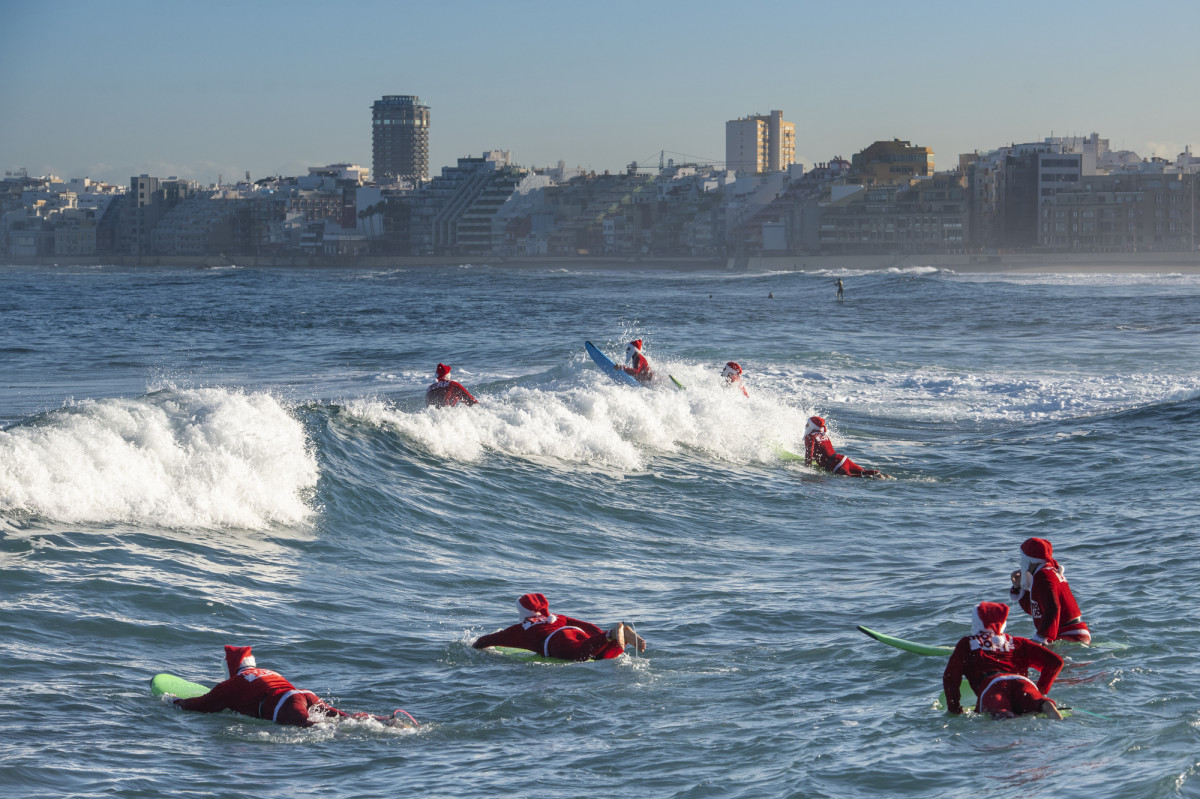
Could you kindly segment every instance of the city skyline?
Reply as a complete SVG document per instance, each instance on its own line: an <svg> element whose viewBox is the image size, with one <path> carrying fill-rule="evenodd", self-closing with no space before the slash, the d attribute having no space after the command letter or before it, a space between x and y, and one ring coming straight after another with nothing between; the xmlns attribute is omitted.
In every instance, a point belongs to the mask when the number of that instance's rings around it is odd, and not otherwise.
<svg viewBox="0 0 1200 799"><path fill-rule="evenodd" d="M1021 1L986 11L943 2L907 4L866 3L857 17L812 3L750 2L733 9L717 3L605 4L602 13L583 5L531 3L505 9L473 1L444 5L363 1L339 10L310 2L212 3L197 7L127 0L101 5L47 6L0 0L0 159L3 169L127 183L131 175L146 173L210 182L305 172L308 167L340 161L371 165L371 105L383 95L418 95L431 109L429 171L490 149L510 150L515 161L532 167L564 163L600 172L659 159L723 161L726 121L778 109L796 126L796 158L809 166L895 136L933 149L939 170L953 167L959 153L1056 136L1102 134L1115 148L1171 158L1200 139L1200 106L1185 97L1200 68L1194 17L1183 2L1151 0L1134 15L1118 2L1062 3L1051 8Z"/></svg>

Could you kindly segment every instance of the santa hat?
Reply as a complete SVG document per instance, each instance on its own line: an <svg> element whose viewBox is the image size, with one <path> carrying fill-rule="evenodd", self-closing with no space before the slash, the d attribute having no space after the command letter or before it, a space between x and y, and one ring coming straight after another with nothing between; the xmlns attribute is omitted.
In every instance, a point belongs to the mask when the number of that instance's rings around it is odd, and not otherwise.
<svg viewBox="0 0 1200 799"><path fill-rule="evenodd" d="M1022 571L1027 571L1034 565L1044 565L1061 572L1061 568L1053 556L1052 544L1046 539L1032 537L1023 542L1020 548L1021 556Z"/></svg>
<svg viewBox="0 0 1200 799"><path fill-rule="evenodd" d="M643 340L639 339L630 342L627 349L632 348L635 352L641 353L643 344Z"/></svg>
<svg viewBox="0 0 1200 799"><path fill-rule="evenodd" d="M999 634L1003 634L1010 608L1006 604L985 601L978 604L972 613L972 634L977 635L987 630Z"/></svg>
<svg viewBox="0 0 1200 799"><path fill-rule="evenodd" d="M225 645L225 655L228 671L231 678L235 676L243 669L256 667L256 661L252 654L252 646L235 646Z"/></svg>
<svg viewBox="0 0 1200 799"><path fill-rule="evenodd" d="M442 379L451 372L451 367L442 363L438 363L436 370L436 375L438 379Z"/></svg>
<svg viewBox="0 0 1200 799"><path fill-rule="evenodd" d="M722 372L723 376L730 380L735 380L741 377L742 369L738 363L730 361L725 366Z"/></svg>
<svg viewBox="0 0 1200 799"><path fill-rule="evenodd" d="M526 620L532 617L543 616L549 616L549 611L548 600L542 593L529 593L519 598L518 603L518 610L522 621Z"/></svg>
<svg viewBox="0 0 1200 799"><path fill-rule="evenodd" d="M827 435L827 429L825 420L821 417L815 415L810 417L807 421L804 435L806 438L811 435L816 434L822 436Z"/></svg>

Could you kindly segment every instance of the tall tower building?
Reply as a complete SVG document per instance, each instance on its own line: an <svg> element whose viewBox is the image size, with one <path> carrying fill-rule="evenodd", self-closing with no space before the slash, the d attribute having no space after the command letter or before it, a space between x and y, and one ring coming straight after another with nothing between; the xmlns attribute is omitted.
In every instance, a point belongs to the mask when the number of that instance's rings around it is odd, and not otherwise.
<svg viewBox="0 0 1200 799"><path fill-rule="evenodd" d="M376 182L389 182L396 179L425 180L429 174L429 139L430 107L421 104L417 96L403 95L388 95L375 102L372 107L373 117L372 139L373 153L372 173Z"/></svg>
<svg viewBox="0 0 1200 799"><path fill-rule="evenodd" d="M756 174L767 174L784 170L795 162L795 124L782 121L782 110L772 110L769 116L756 115L726 122L726 169Z"/></svg>

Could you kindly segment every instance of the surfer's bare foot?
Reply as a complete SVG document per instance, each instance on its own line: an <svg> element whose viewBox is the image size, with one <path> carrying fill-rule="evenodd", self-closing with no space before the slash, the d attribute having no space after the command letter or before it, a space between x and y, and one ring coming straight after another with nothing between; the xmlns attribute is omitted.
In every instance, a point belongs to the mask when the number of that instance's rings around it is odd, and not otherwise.
<svg viewBox="0 0 1200 799"><path fill-rule="evenodd" d="M1063 716L1053 701L1048 698L1041 703L1041 711L1049 718L1057 720L1062 720Z"/></svg>
<svg viewBox="0 0 1200 799"><path fill-rule="evenodd" d="M607 636L609 640L615 642L624 650L626 643L624 634L625 626L623 623L619 623L615 627L608 632Z"/></svg>

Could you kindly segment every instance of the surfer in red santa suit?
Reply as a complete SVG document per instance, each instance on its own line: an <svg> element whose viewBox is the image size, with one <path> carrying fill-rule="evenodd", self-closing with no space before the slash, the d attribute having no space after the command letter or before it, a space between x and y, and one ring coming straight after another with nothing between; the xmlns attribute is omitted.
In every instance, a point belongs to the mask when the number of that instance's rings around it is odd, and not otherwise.
<svg viewBox="0 0 1200 799"><path fill-rule="evenodd" d="M642 351L643 341L639 339L630 342L627 346L626 353L626 362L629 366L614 365L615 369L622 369L641 383L648 384L653 380L654 374L650 368L649 364Z"/></svg>
<svg viewBox="0 0 1200 799"><path fill-rule="evenodd" d="M628 625L622 622L607 631L593 624L563 615L550 614L547 598L538 592L521 596L517 602L520 622L505 629L479 638L473 643L473 647L479 649L495 646L503 646L525 649L544 656L573 661L600 660L614 658L622 654L627 645L634 645L639 652L645 652L646 642Z"/></svg>
<svg viewBox="0 0 1200 799"><path fill-rule="evenodd" d="M269 720L282 725L310 727L317 723L309 719L310 712L329 718L352 716L327 704L312 692L297 689L286 679L274 671L258 668L250 646L233 646L225 645L225 660L230 677L214 686L207 694L193 698L174 698L173 703L186 710L213 713L229 709L247 716ZM368 714L355 714L353 718L365 718Z"/></svg>
<svg viewBox="0 0 1200 799"><path fill-rule="evenodd" d="M887 478L888 476L877 470L864 469L855 463L848 457L835 451L828 435L825 420L818 416L811 416L807 421L804 435L805 459L809 465L834 474L840 474L854 477Z"/></svg>
<svg viewBox="0 0 1200 799"><path fill-rule="evenodd" d="M468 405L479 404L477 400L459 382L447 378L452 368L439 362L436 369L437 380L427 388L426 397L426 405L438 407L454 407L461 401Z"/></svg>
<svg viewBox="0 0 1200 799"><path fill-rule="evenodd" d="M742 381L743 370L737 362L729 361L722 370L722 377L724 377L728 385L740 388L744 396L749 397L748 392Z"/></svg>
<svg viewBox="0 0 1200 799"><path fill-rule="evenodd" d="M1034 640L1044 643L1060 640L1066 640L1086 644L1091 642L1090 631L1082 616L1078 605L1064 576L1064 570L1053 557L1052 545L1047 539L1029 538L1020 545L1021 568L1011 573L1010 599L1032 616L1036 632Z"/></svg>
<svg viewBox="0 0 1200 799"><path fill-rule="evenodd" d="M972 634L959 640L944 671L943 682L949 713L962 714L960 685L964 676L977 697L976 711L989 713L996 719L1041 712L1052 718L1061 720L1062 716L1052 699L1046 696L1063 666L1063 659L1047 648L1028 639L1012 636L1004 633L1009 608L1003 603L981 602L974 610L972 616ZM1027 675L1030 668L1038 669L1039 677L1036 685Z"/></svg>

